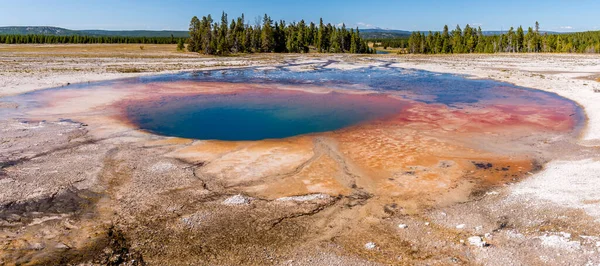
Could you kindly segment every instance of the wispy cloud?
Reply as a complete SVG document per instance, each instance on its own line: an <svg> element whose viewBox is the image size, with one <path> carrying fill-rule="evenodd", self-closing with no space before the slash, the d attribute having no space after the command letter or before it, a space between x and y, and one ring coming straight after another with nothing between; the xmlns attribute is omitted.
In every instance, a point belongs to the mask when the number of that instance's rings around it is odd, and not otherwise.
<svg viewBox="0 0 600 266"><path fill-rule="evenodd" d="M571 26L561 26L560 29L566 30L570 30L574 28Z"/></svg>
<svg viewBox="0 0 600 266"><path fill-rule="evenodd" d="M481 23L471 23L471 26L476 27L480 27L484 25Z"/></svg>

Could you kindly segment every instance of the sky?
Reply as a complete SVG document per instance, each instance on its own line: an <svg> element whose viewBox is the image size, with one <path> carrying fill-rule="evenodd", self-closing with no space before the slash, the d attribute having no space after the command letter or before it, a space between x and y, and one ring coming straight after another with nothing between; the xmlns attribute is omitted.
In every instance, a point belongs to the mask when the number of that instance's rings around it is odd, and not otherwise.
<svg viewBox="0 0 600 266"><path fill-rule="evenodd" d="M457 24L463 25L481 26L483 30L506 30L512 26L533 26L535 21L539 21L542 30L566 32L573 31L600 30L600 0L437 0L390 0L386 1L350 0L174 0L167 1L150 0L0 0L0 26L54 26L77 30L86 29L125 30L187 30L191 17L196 16L200 17L210 14L218 20L224 10L229 16L229 20L244 13L248 23L254 24L256 18L267 13L275 20L283 20L290 22L302 20L318 22L322 16L325 23L339 24L344 23L349 27L394 29L414 31L419 30L440 30L446 24L452 27Z"/></svg>

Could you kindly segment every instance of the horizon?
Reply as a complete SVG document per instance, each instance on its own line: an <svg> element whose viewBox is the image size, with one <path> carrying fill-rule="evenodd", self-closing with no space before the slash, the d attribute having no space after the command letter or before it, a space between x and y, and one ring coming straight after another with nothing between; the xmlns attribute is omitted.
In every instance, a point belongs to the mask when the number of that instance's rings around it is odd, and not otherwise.
<svg viewBox="0 0 600 266"><path fill-rule="evenodd" d="M182 30L155 29L126 29L122 30L118 29L99 29L93 28L79 29L75 29L60 27L52 25L38 25L16 26L8 25L10 26L0 26L0 28L13 27L27 28L28 27L48 27L59 28L67 30L80 31L107 31L130 32L142 31L163 32L187 32L190 31L186 29ZM374 28L359 28L359 30L372 30L391 31L414 32L442 32L442 29L430 30L417 30L413 31L401 29L393 29L376 27ZM590 31L600 31L600 30L565 31L560 31L544 30L542 27L539 32L571 33ZM482 28L482 32L507 32L510 27L506 29L486 29ZM449 29L453 30L455 26L448 25ZM526 26L522 25L524 30L532 26ZM458 25L463 29L466 25ZM514 26L515 31L519 26ZM478 26L469 25L475 28ZM325 25L328 23L324 21ZM334 26L340 26L339 24Z"/></svg>
<svg viewBox="0 0 600 266"><path fill-rule="evenodd" d="M595 10L600 9L600 2L584 0L575 5L563 0L540 1L536 0L523 3L513 0L500 2L464 0L450 2L435 0L374 6L370 5L365 6L362 1L351 0L345 1L336 0L325 3L309 0L299 3L282 3L272 0L264 0L251 2L236 0L215 1L211 0L199 1L185 1L177 5L157 0L120 2L115 0L78 2L74 0L66 0L55 3L53 12L47 12L46 2L39 0L27 0L18 2L4 1L0 23L0 27L29 27L42 26L57 27L75 30L96 30L121 31L142 30L165 31L187 31L190 19L194 16L200 17L210 14L218 22L222 12L228 13L228 20L245 13L246 23L253 24L255 19L267 13L275 21L297 22L303 19L308 22L318 22L320 18L333 25L339 25L343 23L350 28L414 31L439 31L445 24L452 28L456 25L479 27L486 31L507 31L510 27L527 29L539 21L543 31L562 32L572 32L600 30L600 24L589 24L588 21L595 21ZM517 12L515 6L519 6L521 11Z"/></svg>

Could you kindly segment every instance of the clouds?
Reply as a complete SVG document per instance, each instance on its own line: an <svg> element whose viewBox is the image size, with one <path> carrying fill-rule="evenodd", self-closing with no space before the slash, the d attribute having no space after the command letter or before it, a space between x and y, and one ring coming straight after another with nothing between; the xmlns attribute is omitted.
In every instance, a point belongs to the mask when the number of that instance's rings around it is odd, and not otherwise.
<svg viewBox="0 0 600 266"><path fill-rule="evenodd" d="M567 30L571 30L574 28L571 26L561 26L560 29Z"/></svg>

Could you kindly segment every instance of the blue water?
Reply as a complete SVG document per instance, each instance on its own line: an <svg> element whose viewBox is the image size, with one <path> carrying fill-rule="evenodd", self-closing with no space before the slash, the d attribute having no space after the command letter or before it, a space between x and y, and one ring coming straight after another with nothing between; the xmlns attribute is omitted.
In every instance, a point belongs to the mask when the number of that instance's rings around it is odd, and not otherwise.
<svg viewBox="0 0 600 266"><path fill-rule="evenodd" d="M162 135L201 139L238 140L253 140L273 138L282 138L310 133L336 130L398 114L402 109L402 103L378 98L390 95L429 104L442 104L454 109L466 106L480 106L503 101L533 104L555 108L556 102L575 107L577 120L584 121L582 111L573 102L553 94L490 80L472 80L462 76L391 67L391 63L351 70L339 70L326 67L334 62L330 60L310 71L292 71L288 66L303 66L298 64L272 68L242 68L178 73L91 83L76 84L44 91L71 89L76 90L91 90L101 87L114 87L126 89L128 84L163 83L182 81L198 82L199 88L203 82L226 82L242 86L246 83L269 85L320 86L329 88L373 91L380 96L358 97L346 97L344 93L315 96L309 93L289 95L275 92L256 94L221 95L213 96L199 95L184 97L165 96L159 102L132 103L125 112L128 118L141 129ZM40 91L2 99L19 102L23 108L42 107L47 104L42 97L35 97Z"/></svg>
<svg viewBox="0 0 600 266"><path fill-rule="evenodd" d="M164 98L159 102L146 102L127 106L127 114L130 119L141 128L156 134L208 140L212 139L237 141L282 138L311 133L331 131L374 120L398 113L403 105L395 100L379 96L355 96L338 93L321 94L290 92L273 90L268 93L249 91L232 94L204 95Z"/></svg>
<svg viewBox="0 0 600 266"><path fill-rule="evenodd" d="M530 89L492 80L482 80L468 79L463 76L408 69L389 67L390 63L381 67L369 67L351 70L342 70L326 68L327 64L320 68L313 71L293 71L283 67L271 69L249 68L203 71L164 75L141 77L134 82L162 82L183 81L245 83L268 84L311 85L342 89L346 88L372 90L384 93L405 92L415 93L415 97L404 95L404 97L428 103L439 103L448 105L477 103L483 100L505 99L507 90L514 94L519 94L520 98L527 97L531 101L539 101L538 95L561 98L554 94Z"/></svg>

